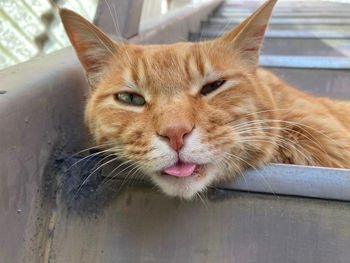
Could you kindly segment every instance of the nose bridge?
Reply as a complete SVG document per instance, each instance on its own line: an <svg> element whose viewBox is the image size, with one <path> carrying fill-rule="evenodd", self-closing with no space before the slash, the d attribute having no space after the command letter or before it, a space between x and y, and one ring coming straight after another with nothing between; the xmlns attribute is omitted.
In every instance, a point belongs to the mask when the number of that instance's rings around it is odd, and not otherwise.
<svg viewBox="0 0 350 263"><path fill-rule="evenodd" d="M171 101L162 107L157 116L158 120L157 131L156 131L158 135L168 138L170 146L176 151L180 150L183 146L184 142L184 136L192 131L194 124L194 117L193 110L190 104L183 100L181 101Z"/></svg>

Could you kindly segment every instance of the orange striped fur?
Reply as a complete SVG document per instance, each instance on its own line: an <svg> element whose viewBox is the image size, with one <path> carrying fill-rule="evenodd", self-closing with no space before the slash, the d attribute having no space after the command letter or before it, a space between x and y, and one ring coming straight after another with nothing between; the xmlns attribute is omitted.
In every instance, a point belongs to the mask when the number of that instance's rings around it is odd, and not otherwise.
<svg viewBox="0 0 350 263"><path fill-rule="evenodd" d="M133 164L134 171L140 171L149 177L168 195L190 198L205 190L209 184L228 179L251 167L255 167L274 162L294 164L350 168L350 103L310 96L293 88L268 71L258 67L259 50L275 0L269 0L252 15L232 31L213 41L194 43L178 43L170 45L154 45L144 46L116 43L94 26L78 15L66 9L59 10L66 30L86 71L92 90L86 108L86 123L97 145L109 152L116 153L118 157ZM181 178L176 178L163 173L164 169L179 161L196 164L196 169L193 175ZM117 99L115 95L122 93L142 95L146 103L141 106L126 104ZM211 83L219 83L224 80L222 85L205 95L201 94L202 88Z"/></svg>

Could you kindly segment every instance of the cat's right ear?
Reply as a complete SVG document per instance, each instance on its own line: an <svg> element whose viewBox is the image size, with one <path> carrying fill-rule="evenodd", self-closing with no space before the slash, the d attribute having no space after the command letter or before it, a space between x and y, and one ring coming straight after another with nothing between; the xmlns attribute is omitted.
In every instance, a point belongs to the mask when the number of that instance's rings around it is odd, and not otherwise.
<svg viewBox="0 0 350 263"><path fill-rule="evenodd" d="M109 62L118 52L118 44L110 38L94 25L81 16L70 10L64 8L60 8L59 13L65 29L70 40L87 74L88 80L91 86L95 86L104 68Z"/></svg>
<svg viewBox="0 0 350 263"><path fill-rule="evenodd" d="M216 40L216 43L220 43L225 45L229 45L236 53L241 58L241 62L249 67L254 69L258 67L259 57L260 50L273 8L277 1L278 0L267 0L263 5L254 12L251 16L246 19L234 29L224 34Z"/></svg>

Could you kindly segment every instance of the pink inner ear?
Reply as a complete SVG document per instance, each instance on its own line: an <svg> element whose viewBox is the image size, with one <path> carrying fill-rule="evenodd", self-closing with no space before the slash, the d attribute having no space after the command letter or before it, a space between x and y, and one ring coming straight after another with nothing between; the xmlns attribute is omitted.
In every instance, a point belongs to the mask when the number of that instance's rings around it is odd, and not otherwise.
<svg viewBox="0 0 350 263"><path fill-rule="evenodd" d="M101 60L100 60L96 58L92 59L91 57L84 56L84 58L82 60L84 64L87 71L95 71L99 69L100 68Z"/></svg>
<svg viewBox="0 0 350 263"><path fill-rule="evenodd" d="M257 29L254 35L256 37L263 36L267 27L267 24L264 25L259 27L258 30Z"/></svg>
<svg viewBox="0 0 350 263"><path fill-rule="evenodd" d="M245 51L258 51L261 43L263 39L263 37L267 27L267 24L264 25L259 27L255 32L253 36L256 38L256 46L251 48L247 48L243 50Z"/></svg>
<svg viewBox="0 0 350 263"><path fill-rule="evenodd" d="M92 45L84 44L79 44L78 46L80 50L80 56L79 54L82 63L87 71L94 71L98 70L102 62L102 61L96 54L94 55L89 55L89 50L96 48Z"/></svg>
<svg viewBox="0 0 350 263"><path fill-rule="evenodd" d="M83 41L79 38L78 34L74 33L74 31L67 29L67 33L71 36L71 41L73 45L76 49L79 57L84 67L88 72L92 71L96 71L99 67L99 66L102 61L96 56L90 56L86 54L90 51L88 50L94 49L94 45Z"/></svg>
<svg viewBox="0 0 350 263"><path fill-rule="evenodd" d="M244 51L257 51L260 49L257 47L252 48L244 49Z"/></svg>

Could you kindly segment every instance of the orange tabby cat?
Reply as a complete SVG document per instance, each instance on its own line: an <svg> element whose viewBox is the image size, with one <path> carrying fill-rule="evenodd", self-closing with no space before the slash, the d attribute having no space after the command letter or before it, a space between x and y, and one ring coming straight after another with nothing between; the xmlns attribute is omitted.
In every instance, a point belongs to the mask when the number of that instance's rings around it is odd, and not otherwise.
<svg viewBox="0 0 350 263"><path fill-rule="evenodd" d="M287 85L272 73L258 67L259 51L272 10L276 0L269 0L235 29L212 41L196 43L178 43L170 45L153 45L143 46L116 43L93 25L72 11L61 9L60 14L68 35L86 72L92 91L86 107L86 122L96 143L109 152L115 153L148 176L168 195L191 198L214 182L231 178L247 168L273 162L295 164L350 168L350 103L309 96Z"/></svg>

